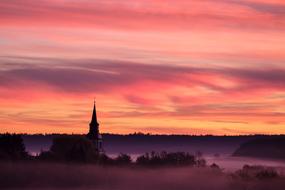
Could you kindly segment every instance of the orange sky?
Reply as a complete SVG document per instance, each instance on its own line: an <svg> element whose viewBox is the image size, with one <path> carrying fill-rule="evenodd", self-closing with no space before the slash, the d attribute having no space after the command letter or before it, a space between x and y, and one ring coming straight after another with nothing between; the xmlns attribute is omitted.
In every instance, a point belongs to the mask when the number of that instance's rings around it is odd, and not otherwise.
<svg viewBox="0 0 285 190"><path fill-rule="evenodd" d="M94 96L96 99L101 132L112 133L130 133L137 132L167 134L210 134L217 135L256 134L285 134L285 2L281 0L165 0L126 0L122 1L112 0L0 0L0 132L35 133L86 133L91 116Z"/></svg>

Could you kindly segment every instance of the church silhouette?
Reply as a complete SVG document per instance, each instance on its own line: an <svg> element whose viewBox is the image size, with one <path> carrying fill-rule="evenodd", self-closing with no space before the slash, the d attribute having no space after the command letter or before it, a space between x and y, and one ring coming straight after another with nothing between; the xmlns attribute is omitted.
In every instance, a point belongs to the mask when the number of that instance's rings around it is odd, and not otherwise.
<svg viewBox="0 0 285 190"><path fill-rule="evenodd" d="M94 100L94 102L93 111L91 121L89 125L89 133L87 134L87 138L91 140L94 144L97 151L100 153L104 152L102 144L102 137L99 131L99 124L97 120L96 105Z"/></svg>

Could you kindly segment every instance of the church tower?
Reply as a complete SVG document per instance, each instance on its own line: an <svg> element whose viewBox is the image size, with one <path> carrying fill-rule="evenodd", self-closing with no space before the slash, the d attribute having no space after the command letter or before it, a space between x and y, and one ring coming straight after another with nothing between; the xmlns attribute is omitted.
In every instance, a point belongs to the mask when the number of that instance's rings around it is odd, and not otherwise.
<svg viewBox="0 0 285 190"><path fill-rule="evenodd" d="M94 100L93 112L91 121L89 125L89 134L88 132L87 136L94 144L96 148L99 153L103 152L102 139L102 137L99 131L99 124L97 120L96 107L95 102Z"/></svg>

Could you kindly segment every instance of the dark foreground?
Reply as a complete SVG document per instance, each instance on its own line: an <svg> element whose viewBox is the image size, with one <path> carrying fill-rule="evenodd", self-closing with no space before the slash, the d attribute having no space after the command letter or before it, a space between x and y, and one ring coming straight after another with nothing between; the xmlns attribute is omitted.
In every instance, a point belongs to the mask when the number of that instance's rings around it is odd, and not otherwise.
<svg viewBox="0 0 285 190"><path fill-rule="evenodd" d="M274 190L285 190L285 178L281 176L277 176L273 173L263 171L258 174L251 175L245 170L234 173L225 173L217 168L211 168L207 167L199 168L194 167L172 168L158 168L154 169L138 168L106 167L90 165L46 163L35 162L31 163L27 162L4 162L0 164L0 189L83 189L102 189L107 190L111 189L126 190L130 189L147 190L173 189L186 190L192 189L213 190L263 190L267 189Z"/></svg>

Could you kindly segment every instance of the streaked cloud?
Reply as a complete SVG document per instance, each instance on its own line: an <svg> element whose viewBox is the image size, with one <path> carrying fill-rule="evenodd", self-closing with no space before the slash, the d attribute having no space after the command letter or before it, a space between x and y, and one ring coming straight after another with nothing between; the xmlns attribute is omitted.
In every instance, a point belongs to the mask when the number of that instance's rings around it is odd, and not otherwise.
<svg viewBox="0 0 285 190"><path fill-rule="evenodd" d="M177 133L195 133L229 134L260 133L284 133L285 55L285 3L281 0L195 0L191 1L157 0L126 0L122 1L112 0L97 1L86 0L78 1L56 0L1 0L0 5L0 112L1 131L8 131L13 124L15 132L24 131L26 125L31 126L32 132L83 132L88 124L90 103L94 97L98 98L99 114L102 119L103 131L125 133L137 130L171 133L177 129ZM63 122L58 122L58 126L54 126L57 120Z"/></svg>

